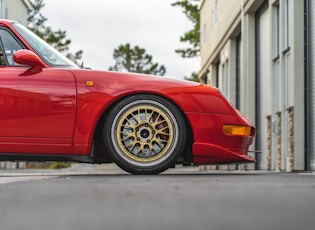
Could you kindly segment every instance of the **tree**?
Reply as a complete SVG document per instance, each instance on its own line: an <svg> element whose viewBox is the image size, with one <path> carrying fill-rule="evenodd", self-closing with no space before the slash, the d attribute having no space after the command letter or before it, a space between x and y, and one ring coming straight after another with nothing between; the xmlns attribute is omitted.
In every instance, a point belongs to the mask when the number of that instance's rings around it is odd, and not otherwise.
<svg viewBox="0 0 315 230"><path fill-rule="evenodd" d="M27 27L36 34L44 40L55 48L66 56L77 64L82 57L83 52L84 51L80 50L74 53L69 52L69 47L71 43L71 40L66 38L66 31L60 30L55 31L50 27L45 25L47 18L42 15L41 10L45 5L44 0L28 0L31 6L28 13L28 23Z"/></svg>
<svg viewBox="0 0 315 230"><path fill-rule="evenodd" d="M152 61L153 59L151 55L147 54L146 55L146 50L137 46L136 46L132 48L129 43L128 43L124 45L120 45L117 49L114 50L113 57L115 59L116 63L115 65L109 68L109 70L119 71L123 71L139 73L158 75L162 76L166 73L166 69L162 64L161 66L157 63L153 63Z"/></svg>
<svg viewBox="0 0 315 230"><path fill-rule="evenodd" d="M198 74L194 72L191 74L191 77L184 77L185 80L194 81L195 82L199 82Z"/></svg>
<svg viewBox="0 0 315 230"><path fill-rule="evenodd" d="M189 44L189 47L185 49L176 49L175 52L179 54L184 58L190 58L199 56L200 50L200 15L199 4L200 0L181 0L171 4L173 6L178 6L182 8L184 13L193 24L193 29L192 29L184 34L184 35L180 37L180 41Z"/></svg>

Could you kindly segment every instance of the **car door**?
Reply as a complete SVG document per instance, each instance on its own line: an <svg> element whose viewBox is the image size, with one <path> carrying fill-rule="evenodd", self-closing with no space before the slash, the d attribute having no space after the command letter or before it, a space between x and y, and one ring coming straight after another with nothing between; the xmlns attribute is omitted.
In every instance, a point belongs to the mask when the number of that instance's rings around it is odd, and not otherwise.
<svg viewBox="0 0 315 230"><path fill-rule="evenodd" d="M67 154L71 153L75 122L76 104L76 86L75 79L72 73L66 70L51 68L44 68L40 73L34 73L27 71L29 67L17 65L13 59L14 52L24 48L17 38L8 30L0 28L0 153L28 153Z"/></svg>

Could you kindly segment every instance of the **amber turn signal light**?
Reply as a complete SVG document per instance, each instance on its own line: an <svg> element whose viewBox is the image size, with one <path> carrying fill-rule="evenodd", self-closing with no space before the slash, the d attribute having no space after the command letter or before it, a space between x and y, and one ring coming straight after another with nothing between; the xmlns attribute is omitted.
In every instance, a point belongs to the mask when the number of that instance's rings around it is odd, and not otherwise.
<svg viewBox="0 0 315 230"><path fill-rule="evenodd" d="M223 125L223 132L228 135L235 135L246 136L250 136L251 131L251 127L245 126L229 125Z"/></svg>
<svg viewBox="0 0 315 230"><path fill-rule="evenodd" d="M94 82L92 81L86 81L86 86L89 87L94 87Z"/></svg>

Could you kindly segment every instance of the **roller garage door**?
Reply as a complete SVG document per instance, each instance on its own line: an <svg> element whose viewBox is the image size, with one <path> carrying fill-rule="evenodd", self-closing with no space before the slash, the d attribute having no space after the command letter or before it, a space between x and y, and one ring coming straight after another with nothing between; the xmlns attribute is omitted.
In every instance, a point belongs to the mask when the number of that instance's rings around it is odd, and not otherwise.
<svg viewBox="0 0 315 230"><path fill-rule="evenodd" d="M271 115L271 83L270 72L271 66L270 62L271 56L269 47L271 46L271 42L269 38L270 32L270 18L268 12L268 4L264 4L258 11L256 14L256 44L257 42L256 63L257 73L256 78L257 102L256 100L257 112L256 118L257 120L257 145L258 149L262 150L262 153L258 155L257 162L257 169L267 170L267 121L266 116Z"/></svg>
<svg viewBox="0 0 315 230"><path fill-rule="evenodd" d="M308 158L309 162L307 162L308 166L311 170L315 170L315 0L306 0L307 22L306 24L307 28L307 87L307 111L308 119L307 117L308 147Z"/></svg>

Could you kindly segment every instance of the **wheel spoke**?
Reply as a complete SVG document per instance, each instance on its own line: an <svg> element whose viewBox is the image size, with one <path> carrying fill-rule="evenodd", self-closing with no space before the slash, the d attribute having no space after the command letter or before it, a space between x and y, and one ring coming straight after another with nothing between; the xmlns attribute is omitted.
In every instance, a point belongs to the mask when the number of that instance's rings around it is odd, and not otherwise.
<svg viewBox="0 0 315 230"><path fill-rule="evenodd" d="M145 111L146 117L145 123L146 121L146 123L150 123L150 120L152 116L152 111L151 113L147 111L149 110L147 109L145 109L146 113Z"/></svg>
<svg viewBox="0 0 315 230"><path fill-rule="evenodd" d="M168 151L173 140L173 128L172 123L168 117L167 113L158 106L152 105L138 105L130 108L123 113L121 119L119 120L117 129L121 131L117 134L118 142L123 153L130 158L138 162L151 162L164 156Z"/></svg>
<svg viewBox="0 0 315 230"><path fill-rule="evenodd" d="M167 135L169 135L169 127L167 126L165 127L161 127L161 129L159 129L155 132L158 134Z"/></svg>
<svg viewBox="0 0 315 230"><path fill-rule="evenodd" d="M126 148L130 149L130 152L134 152L133 151L137 143L136 142L132 142L128 144L127 143Z"/></svg>
<svg viewBox="0 0 315 230"><path fill-rule="evenodd" d="M163 120L160 120L162 121L155 122L155 126L159 127L165 123L167 121Z"/></svg>

